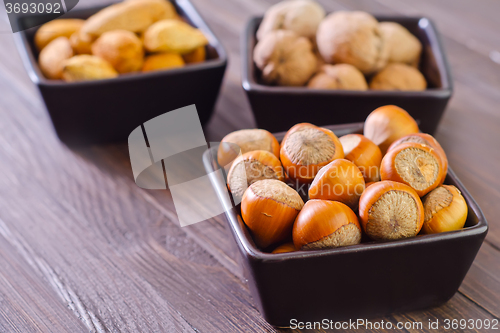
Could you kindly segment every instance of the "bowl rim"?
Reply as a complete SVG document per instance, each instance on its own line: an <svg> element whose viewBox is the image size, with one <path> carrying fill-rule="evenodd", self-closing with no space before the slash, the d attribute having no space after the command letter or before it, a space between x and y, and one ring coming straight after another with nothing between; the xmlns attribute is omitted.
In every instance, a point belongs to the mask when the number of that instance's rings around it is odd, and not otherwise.
<svg viewBox="0 0 500 333"><path fill-rule="evenodd" d="M386 242L374 241L339 248L318 250L302 251L275 254L263 252L256 247L251 238L248 230L238 218L238 214L235 207L231 204L229 206L224 204L222 193L228 190L226 185L216 181L215 177L210 178L212 185L216 192L220 202L224 205L226 217L230 226L231 231L240 250L249 259L254 261L277 262L300 260L308 258L327 256L334 256L351 253L357 253L382 249L396 249L401 247L424 244L456 239L478 235L485 235L488 231L488 223L480 207L460 180L449 166L447 178L451 178L466 200L469 212L475 214L478 221L475 225L458 230L434 234L422 235L410 238ZM333 131L338 136L354 133L359 133L363 128L363 123L353 123L349 124L323 126ZM203 155L203 161L208 175L216 171L214 167L217 163L215 159L217 155L215 148L209 148ZM272 134L277 138L280 142L286 132L280 132Z"/></svg>
<svg viewBox="0 0 500 333"><path fill-rule="evenodd" d="M267 94L320 95L345 96L359 97L363 96L380 97L420 97L425 96L442 97L451 97L453 90L453 82L450 68L443 45L443 42L434 22L430 18L423 16L383 15L372 14L378 21L400 21L402 20L415 21L422 25L430 41L430 45L435 45L431 52L435 55L436 63L441 76L441 81L442 87L438 88L428 88L423 91L391 91L369 90L364 91L342 90L313 89L302 86L298 87L270 86L258 83L253 77L254 66L253 57L253 51L256 31L264 16L255 16L249 19L241 37L242 67L242 86L245 91Z"/></svg>
<svg viewBox="0 0 500 333"><path fill-rule="evenodd" d="M38 30L39 26L23 30L13 36L19 53L30 78L32 82L40 86L61 87L72 87L95 86L113 84L119 84L132 81L141 80L146 80L152 78L173 76L184 73L189 73L223 67L227 66L227 53L222 44L208 26L197 10L189 0L169 0L176 6L177 10L181 10L184 17L188 18L196 28L200 29L209 40L209 45L215 49L218 55L217 59L210 59L200 63L189 64L188 66L162 71L125 73L113 78L89 81L70 82L66 82L62 80L52 80L47 78L42 74L35 56L36 52L28 41L27 30L35 29ZM69 18L73 18L79 14L88 12L89 16L104 8L122 1L114 1L103 5L99 5L73 9L59 17L59 19ZM26 15L18 15L18 21L30 16Z"/></svg>

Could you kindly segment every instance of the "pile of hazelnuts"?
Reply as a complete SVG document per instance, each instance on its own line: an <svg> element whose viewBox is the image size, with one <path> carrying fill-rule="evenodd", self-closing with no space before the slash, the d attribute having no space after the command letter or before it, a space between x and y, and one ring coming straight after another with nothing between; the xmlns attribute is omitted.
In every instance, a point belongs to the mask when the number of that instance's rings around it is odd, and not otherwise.
<svg viewBox="0 0 500 333"><path fill-rule="evenodd" d="M444 185L448 167L448 160L440 144L429 134L420 133L417 122L404 110L392 104L375 109L365 120L363 134L349 134L338 138L331 130L306 123L297 124L288 131L280 144L272 134L262 129L249 129L233 132L224 137L218 150L218 164L227 170L227 184L235 203L241 203L241 216L244 223L249 229L255 243L261 250L274 253L335 248L359 244L362 240L389 241L414 237L418 235L453 231L464 227L468 212L467 203L457 188L451 185Z"/></svg>

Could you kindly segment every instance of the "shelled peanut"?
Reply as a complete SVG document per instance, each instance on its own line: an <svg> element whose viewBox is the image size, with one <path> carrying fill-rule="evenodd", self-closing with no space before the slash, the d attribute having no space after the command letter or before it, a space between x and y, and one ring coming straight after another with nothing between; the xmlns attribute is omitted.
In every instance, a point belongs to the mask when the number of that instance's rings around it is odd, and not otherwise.
<svg viewBox="0 0 500 333"><path fill-rule="evenodd" d="M349 134L339 138L329 129L306 123L294 125L283 137L279 152L276 137L264 130L242 130L228 134L219 146L218 159L222 167L230 165L228 177L228 187L234 198L241 198L242 219L250 230L255 242L262 250L274 253L285 253L303 250L319 250L360 244L363 234L375 241L404 239L422 234L457 230L464 227L467 217L467 203L457 188L451 185L442 185L446 178L448 162L444 149L431 135L418 132L417 122L404 110L391 104L376 109L368 117L364 125L364 135L357 133Z"/></svg>
<svg viewBox="0 0 500 333"><path fill-rule="evenodd" d="M43 74L49 79L62 79L68 82L114 78L120 74L166 70L185 66L186 64L202 62L206 57L207 38L201 31L191 26L180 17L169 0L124 0L126 1L108 6L85 20L77 19L56 19L41 26L37 31L34 38L35 44L40 53L39 64ZM63 75L64 69L71 67L71 74ZM88 57L78 58L80 54Z"/></svg>

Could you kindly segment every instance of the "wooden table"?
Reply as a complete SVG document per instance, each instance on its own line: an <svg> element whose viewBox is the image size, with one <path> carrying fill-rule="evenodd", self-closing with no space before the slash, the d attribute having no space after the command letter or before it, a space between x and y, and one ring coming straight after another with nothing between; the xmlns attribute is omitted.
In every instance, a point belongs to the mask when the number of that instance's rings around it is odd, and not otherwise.
<svg viewBox="0 0 500 333"><path fill-rule="evenodd" d="M199 331L203 332L274 331L256 309L236 260L239 254L232 252L223 216L184 228L179 227L169 191L141 190L133 181L126 144L70 150L57 139L38 93L25 72L8 29L4 7L0 7L0 89L0 332L84 332L89 330L99 332ZM490 224L489 234L459 291L448 303L438 308L375 319L395 322L455 319L491 319L500 317L500 179L498 175L500 156L500 30L500 2L493 0L419 0L321 0L327 10L358 9L380 14L425 15L435 20L442 34L455 81L455 92L436 136L448 153L450 164L482 208ZM205 132L210 140L219 140L230 131L254 126L254 120L240 83L240 59L239 39L244 25L250 16L263 13L272 1L260 0L192 0L226 47L230 61L216 111ZM89 5L91 1L81 0L79 7Z"/></svg>

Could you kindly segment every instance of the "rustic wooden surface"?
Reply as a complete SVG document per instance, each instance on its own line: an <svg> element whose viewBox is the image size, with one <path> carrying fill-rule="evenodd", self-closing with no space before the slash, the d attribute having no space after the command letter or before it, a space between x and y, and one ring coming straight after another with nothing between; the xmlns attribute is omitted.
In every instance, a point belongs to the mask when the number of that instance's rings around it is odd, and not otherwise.
<svg viewBox="0 0 500 333"><path fill-rule="evenodd" d="M253 302L237 262L237 253L232 253L223 216L180 229L169 191L143 191L133 183L126 145L112 145L71 150L58 141L38 93L25 72L8 29L4 7L0 6L0 328L0 332L108 332L192 331L209 332L252 331L259 332L275 331L260 315ZM500 22L498 18L500 3L494 0L419 0L321 0L327 10L358 9L372 12L427 16L435 20L442 34L454 77L455 92L436 136L448 153L450 164L482 208L490 224L490 232L458 293L446 304L438 308L380 318L387 321L426 321L436 319L491 319L500 317L500 186L497 167L500 160ZM240 60L239 39L244 25L250 16L263 13L273 0L192 0L227 49L230 60L221 94L214 116L205 131L210 140L218 140L231 131L255 126L252 114L240 84ZM79 8L96 2L80 0Z"/></svg>

